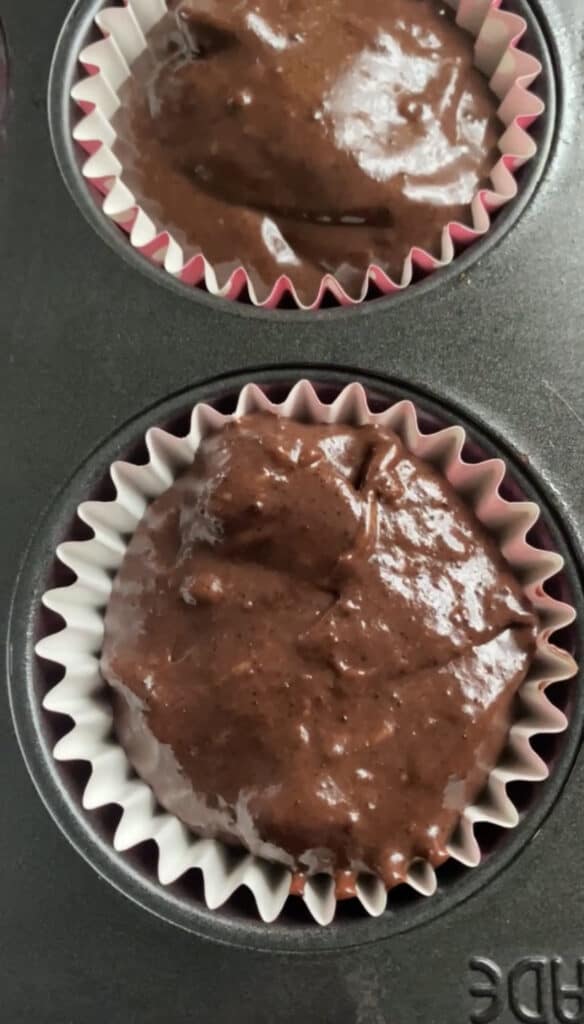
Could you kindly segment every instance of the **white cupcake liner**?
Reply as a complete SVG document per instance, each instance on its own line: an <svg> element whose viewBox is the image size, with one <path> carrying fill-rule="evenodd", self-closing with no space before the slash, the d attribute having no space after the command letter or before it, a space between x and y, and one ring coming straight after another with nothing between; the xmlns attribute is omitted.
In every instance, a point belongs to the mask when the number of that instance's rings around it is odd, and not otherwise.
<svg viewBox="0 0 584 1024"><path fill-rule="evenodd" d="M53 750L57 761L89 761L92 771L83 794L83 806L89 810L115 803L123 811L112 842L120 853L152 838L158 846L158 881L167 886L193 867L201 869L207 907L220 907L241 884L252 890L260 917L267 922L277 919L288 896L294 876L285 868L244 852L234 861L233 850L220 841L197 838L175 816L160 809L149 786L135 775L121 746L114 738L110 691L100 675L99 662L104 626L104 610L129 540L150 502L168 488L179 473L191 464L201 439L245 413L260 411L316 423L378 423L397 432L411 453L439 467L456 491L473 507L478 518L495 538L540 620L534 662L519 692L520 714L511 729L504 754L492 772L480 800L465 809L447 850L451 858L470 868L480 864L481 853L473 828L482 821L512 829L520 817L507 792L507 784L517 780L538 781L548 777L548 768L529 742L536 734L561 732L568 725L564 714L545 696L548 685L575 675L576 665L570 655L552 644L552 633L574 621L575 610L547 595L543 584L562 569L563 561L558 554L530 546L525 536L539 517L539 508L531 502L504 500L498 492L507 469L500 458L469 464L461 458L466 432L456 425L428 434L420 433L414 404L402 400L382 413L371 413L363 386L353 382L330 404L322 403L308 380L297 382L281 405L272 403L258 386L249 383L241 390L234 415L225 416L206 404L195 405L188 434L179 438L156 426L147 431L145 439L150 461L144 465L116 461L109 471L117 493L113 501L86 501L78 507L78 517L94 531L93 539L60 544L56 557L77 575L74 584L45 592L42 603L64 619L65 628L38 641L36 654L63 667L65 676L44 697L45 709L72 717L74 725ZM307 877L302 896L314 919L323 926L334 918L336 903L334 879L322 876ZM363 875L356 878L356 894L364 909L373 917L384 912L388 891L379 878ZM438 884L431 864L420 860L411 866L406 882L421 895L432 896Z"/></svg>
<svg viewBox="0 0 584 1024"><path fill-rule="evenodd" d="M85 114L73 129L73 138L90 154L83 167L83 176L104 195L102 211L128 233L131 246L172 275L190 285L204 285L210 294L235 301L246 287L253 305L274 309L286 294L290 294L298 307L305 310L318 308L329 291L342 306L362 303L371 281L384 295L409 287L416 267L427 273L450 264L456 256L456 246L466 245L489 232L492 214L517 195L516 171L538 151L527 129L545 111L543 102L529 90L542 69L538 60L518 47L527 26L523 18L499 9L502 0L444 0L455 10L457 23L475 37L475 64L490 81L491 89L500 101L498 115L505 128L498 144L501 154L490 175L492 188L478 191L471 204L472 228L455 221L446 225L442 233L440 259L414 245L405 260L400 281L395 281L374 263L366 271L360 297L351 298L332 274L324 275L313 303L303 305L289 276L281 274L267 297L260 300L244 267L238 267L221 286L213 267L202 253L188 258L174 236L147 215L123 180L123 168L112 151L116 136L111 121L120 106L119 89L131 74L131 66L147 46L146 35L168 11L166 0L124 0L124 5L103 8L96 17L96 23L105 38L84 48L79 59L88 74L73 87L71 96Z"/></svg>

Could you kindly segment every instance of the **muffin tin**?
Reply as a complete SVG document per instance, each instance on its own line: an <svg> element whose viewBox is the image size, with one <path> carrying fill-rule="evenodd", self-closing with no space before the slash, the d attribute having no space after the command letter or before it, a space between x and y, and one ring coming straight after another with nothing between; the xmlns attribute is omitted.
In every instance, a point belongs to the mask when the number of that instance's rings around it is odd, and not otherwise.
<svg viewBox="0 0 584 1024"><path fill-rule="evenodd" d="M10 696L21 745L38 790L63 830L99 873L133 900L122 899L65 843L29 784L6 710L0 721L3 758L3 1016L8 1021L97 1021L287 1021L393 1024L539 1019L553 1023L582 1017L582 1006L562 1002L561 986L575 983L581 936L582 825L581 679L570 682L558 700L570 697L570 729L547 754L555 759L551 777L529 801L522 825L497 843L485 864L462 877L447 877L435 898L399 903L378 920L368 920L349 902L331 928L321 930L296 908L276 925L260 924L244 891L226 910L205 911L195 882L163 893L152 877L152 851L121 857L111 852L112 817L89 815L78 808L83 765L63 775L48 754L57 726L39 712L39 669L32 656L41 593L54 566L54 544L71 530L76 503L100 486L108 462L130 448L149 423L172 420L192 401L229 394L247 378L281 385L305 375L331 385L358 377L386 397L408 394L440 419L462 422L488 451L503 453L522 488L542 505L557 547L566 555L566 578L582 623L583 498L581 462L584 409L581 349L582 296L579 250L584 214L579 198L584 156L579 136L584 88L579 48L584 22L580 0L555 0L507 5L531 11L545 44L545 78L551 87L538 160L525 168L520 201L499 216L495 230L451 266L401 296L373 301L356 310L261 312L181 288L129 253L111 236L112 249L83 221L63 186L51 150L45 107L46 81L53 50L69 4L62 0L38 7L33 19L17 0L4 0L2 11L11 65L11 89L0 188L0 231L5 255L2 274L4 419L0 450L4 496L0 562L3 608L13 605L7 632ZM76 167L63 154L67 91L54 71L50 93L53 138L66 176L91 219ZM58 47L62 65L97 5L83 0ZM581 625L572 636L579 655Z"/></svg>

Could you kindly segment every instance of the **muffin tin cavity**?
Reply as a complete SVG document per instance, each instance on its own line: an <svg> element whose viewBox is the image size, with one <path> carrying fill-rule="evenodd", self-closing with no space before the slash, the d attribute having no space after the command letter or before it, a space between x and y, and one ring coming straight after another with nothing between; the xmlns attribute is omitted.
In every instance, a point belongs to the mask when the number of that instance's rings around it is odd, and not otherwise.
<svg viewBox="0 0 584 1024"><path fill-rule="evenodd" d="M273 402L283 401L295 381L304 376L312 381L322 401L331 402L345 385L356 378L364 384L372 411L379 411L405 397L415 403L423 433L459 422L468 434L462 457L471 463L500 455L509 467L500 492L507 500L533 500L542 514L528 536L533 546L560 552L566 567L545 585L550 594L584 614L584 602L577 568L582 555L573 551L554 509L553 498L522 459L463 410L451 408L417 389L382 378L347 371L297 367L285 370L270 369L218 379L174 396L128 423L87 459L53 505L30 546L15 593L10 624L11 666L9 683L14 716L21 744L39 791L65 834L101 875L139 904L181 927L231 943L261 947L297 949L334 948L372 940L403 931L449 910L488 882L517 854L546 817L568 774L580 734L583 704L577 679L553 685L548 692L555 705L563 710L570 722L566 732L536 740L538 752L551 769L547 783L518 783L511 797L520 812L521 824L509 832L487 826L479 828L482 864L472 872L450 861L438 870L438 892L427 900L402 886L391 893L387 909L378 919L367 919L354 899L340 903L334 923L326 929L317 929L299 898L289 898L278 922L266 926L258 920L249 892L240 888L220 910L208 911L202 898L200 873L192 870L177 882L163 888L156 879L153 843L146 843L125 854L115 853L111 840L119 817L116 808L85 812L80 801L88 777L84 762L55 763L51 752L56 741L70 730L71 720L41 710L44 695L59 679L58 668L33 656L36 640L59 629L59 619L41 607L40 596L49 588L68 583L68 572L53 556L61 541L87 539L87 531L74 516L78 504L85 499L107 500L113 496L107 468L118 457L139 463L147 461L143 438L148 426L159 425L178 435L186 433L190 411L197 402L207 402L226 414L233 411L238 393L249 378L261 386ZM578 660L580 642L574 625L555 635L553 640ZM235 869L239 854L233 853Z"/></svg>
<svg viewBox="0 0 584 1024"><path fill-rule="evenodd" d="M329 291L325 294L322 306L316 310L298 310L290 293L284 293L277 308L271 310L253 305L245 288L234 302L221 301L219 308L239 313L277 318L293 316L309 317L348 316L356 310L383 310L388 303L404 301L465 271L510 230L530 201L547 162L552 147L556 117L556 78L552 58L546 42L546 32L531 5L524 0L505 0L504 10L522 17L529 27L519 47L539 60L543 68L531 90L545 104L545 113L536 120L529 130L537 145L537 154L517 172L518 196L492 215L492 225L485 235L467 248L460 250L452 263L428 276L418 270L414 271L413 286L384 297L374 283L370 284L365 302L356 306L341 306ZM101 198L84 179L81 169L87 157L72 139L73 129L79 118L79 110L71 100L71 89L85 75L78 62L80 51L100 38L94 24L95 15L106 5L92 0L77 0L65 23L54 56L49 89L49 113L53 143L59 165L71 193L84 214L97 231L122 258L177 294L205 304L216 304L217 296L208 293L203 285L186 284L143 256L129 242L122 230L101 211Z"/></svg>

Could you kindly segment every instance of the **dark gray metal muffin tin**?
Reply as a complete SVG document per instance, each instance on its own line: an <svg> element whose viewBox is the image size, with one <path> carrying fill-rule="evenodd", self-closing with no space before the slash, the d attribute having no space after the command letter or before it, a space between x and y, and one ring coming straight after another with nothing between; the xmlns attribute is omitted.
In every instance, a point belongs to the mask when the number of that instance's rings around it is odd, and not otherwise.
<svg viewBox="0 0 584 1024"><path fill-rule="evenodd" d="M54 568L50 551L70 529L76 500L99 487L107 461L137 441L145 423L174 416L187 402L231 390L245 379L292 380L303 374L327 381L364 376L383 394L411 392L420 405L468 425L483 447L503 452L522 487L539 501L568 560L568 577L577 605L581 600L584 498L582 463L584 425L581 244L584 234L582 126L584 7L579 0L531 0L531 6L551 54L548 122L540 127L541 157L523 177L522 200L498 224L489 243L468 252L448 271L398 297L376 301L355 311L327 310L313 316L284 311L267 314L158 285L162 275L147 272L107 245L77 211L53 158L46 108L48 68L68 4L63 0L23 6L22 0L3 0L0 9L9 46L11 91L5 141L0 143L1 363L3 411L0 438L0 584L6 629L7 669L17 728L35 782L53 815L99 874L64 839L34 792L14 736L6 690L0 720L1 861L0 1018L10 1024L227 1022L345 1024L453 1024L528 1021L544 1024L584 1020L584 1001L575 987L582 969L584 760L580 751L581 681L572 683L571 730L558 746L553 774L528 805L525 821L477 871L446 879L441 894L426 903L401 904L375 923L348 907L331 930L322 931L299 912L270 927L255 921L246 897L214 915L203 909L195 886L177 895L176 915L151 880L149 851L124 859L111 854L112 820L78 811L83 769L63 777L47 755L54 725L38 713L38 671L30 655L40 592ZM75 171L64 146L66 64L53 82L51 119L59 157L75 190ZM84 2L73 24L71 45L94 4ZM104 877L133 898L125 899Z"/></svg>

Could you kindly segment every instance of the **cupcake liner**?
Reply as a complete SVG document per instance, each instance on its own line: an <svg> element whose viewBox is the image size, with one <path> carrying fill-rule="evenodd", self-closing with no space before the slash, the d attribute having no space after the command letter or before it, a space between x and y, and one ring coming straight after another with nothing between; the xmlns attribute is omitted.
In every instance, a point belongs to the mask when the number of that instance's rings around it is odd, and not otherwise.
<svg viewBox="0 0 584 1024"><path fill-rule="evenodd" d="M384 294L402 290L411 284L415 268L427 273L450 264L456 256L456 246L466 245L489 232L492 214L516 196L518 188L514 173L536 153L537 147L527 129L545 110L543 102L529 90L542 68L534 57L518 48L527 26L523 18L500 9L501 0L445 0L456 12L457 23L475 37L475 64L490 81L490 87L500 101L498 115L505 128L499 142L500 156L490 175L492 188L478 191L471 204L472 227L451 221L442 230L440 259L414 245L404 263L400 281L393 280L375 263L367 269L359 298L351 298L332 274L324 274L314 301L303 305L289 276L280 275L266 298L260 300L244 267L237 267L222 286L203 253L187 258L177 240L147 215L123 180L123 168L111 150L116 138L111 119L120 105L118 91L131 73L132 62L147 48L146 35L168 10L166 0L125 0L124 6L105 7L96 17L96 23L105 38L84 48L79 59L88 74L73 87L71 96L85 114L73 129L73 137L89 155L83 167L83 176L104 195L102 211L128 234L130 245L173 276L190 285L202 285L213 295L236 301L246 289L253 305L274 309L288 293L301 310L318 309L328 292L342 305L356 305L364 300L371 282Z"/></svg>
<svg viewBox="0 0 584 1024"><path fill-rule="evenodd" d="M568 725L565 715L545 696L548 685L574 676L577 666L570 655L553 644L553 633L574 621L575 610L545 593L545 583L562 569L563 560L558 554L531 546L525 537L540 515L538 507L529 501L505 501L499 490L507 469L500 458L470 463L462 459L466 431L456 425L428 434L420 433L415 406L404 399L381 413L371 413L363 386L353 382L330 404L323 404L309 381L297 382L281 405L272 403L258 386L249 383L241 390L234 415L227 416L202 403L193 408L189 433L181 438L153 426L145 437L149 459L145 466L116 461L109 470L117 495L113 501L86 501L78 507L78 516L93 532L93 539L62 543L56 557L76 574L75 583L45 592L42 604L63 617L65 628L39 640L35 651L42 658L63 666L63 678L45 694L44 709L71 717L74 725L53 750L57 761L89 761L92 770L81 800L88 810L115 803L122 811L112 844L121 853L148 839L157 842L159 882L167 886L193 867L201 869L207 907L220 907L241 884L247 886L254 895L260 917L267 922L277 919L290 892L300 893L315 921L324 926L334 918L337 899L354 893L368 914L380 915L387 905L387 889L377 877L340 872L336 877L294 875L286 868L244 852L237 854L220 841L198 838L173 815L160 809L149 786L134 774L124 751L114 737L110 691L100 675L99 660L104 628L104 610L128 542L150 501L167 489L179 473L191 464L201 439L244 413L259 411L314 423L378 423L395 431L410 452L438 467L454 488L473 508L478 518L495 538L539 618L535 660L519 692L519 710L502 756L478 800L465 809L447 848L450 857L471 869L482 861L474 826L483 821L511 829L520 819L507 791L508 783L519 780L536 781L546 779L549 769L530 744L536 734L561 732ZM419 894L430 897L437 888L437 875L429 862L412 862L406 881Z"/></svg>

